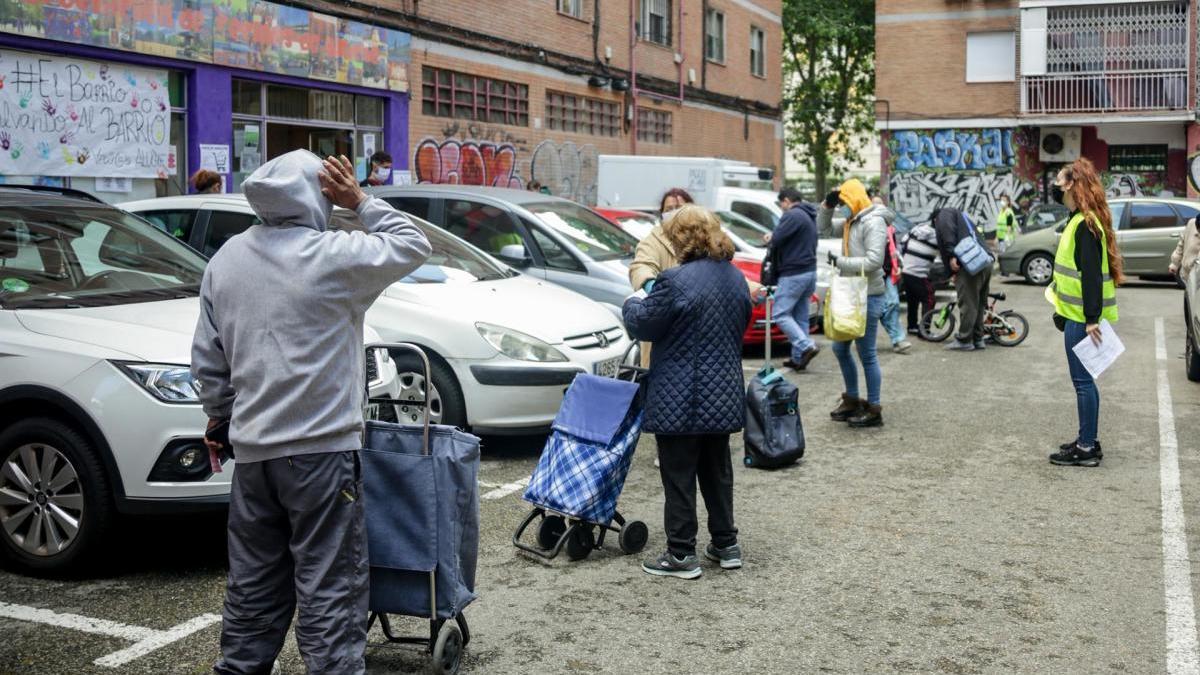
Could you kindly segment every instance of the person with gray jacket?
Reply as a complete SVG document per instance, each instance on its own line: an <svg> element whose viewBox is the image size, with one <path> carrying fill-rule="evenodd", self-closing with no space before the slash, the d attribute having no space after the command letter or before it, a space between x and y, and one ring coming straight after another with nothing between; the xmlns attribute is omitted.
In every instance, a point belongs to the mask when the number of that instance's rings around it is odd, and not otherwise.
<svg viewBox="0 0 1200 675"><path fill-rule="evenodd" d="M884 207L873 204L864 185L856 179L849 179L826 197L818 216L818 230L830 227L833 211L839 204L847 205L851 214L843 228L843 256L829 255L829 259L842 275L865 275L868 280L868 296L865 334L854 341L864 373L868 395L864 401L859 394L857 367L850 349L850 342L834 342L832 348L839 363L845 387L840 405L830 413L834 421L845 421L855 428L879 426L883 424L881 401L882 376L876 348L876 338L884 305L885 284L883 266L888 247L887 223L884 218Z"/></svg>
<svg viewBox="0 0 1200 675"><path fill-rule="evenodd" d="M368 569L359 451L362 446L365 385L363 326L365 311L387 287L416 270L432 252L426 237L408 218L382 200L363 194L347 157L321 159L307 150L296 150L263 164L242 183L242 190L261 222L229 240L211 259L203 276L200 294L201 311L194 338L191 367L210 426L205 439L218 471L221 453L235 457L228 521L229 571L217 674L270 673L297 607L296 639L309 674L364 674L368 599ZM366 231L327 231L334 205L356 211Z"/></svg>

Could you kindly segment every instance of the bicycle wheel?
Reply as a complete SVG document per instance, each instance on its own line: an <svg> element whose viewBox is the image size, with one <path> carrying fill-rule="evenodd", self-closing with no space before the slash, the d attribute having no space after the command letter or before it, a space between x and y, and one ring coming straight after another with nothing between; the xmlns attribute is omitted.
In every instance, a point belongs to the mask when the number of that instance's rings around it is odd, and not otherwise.
<svg viewBox="0 0 1200 675"><path fill-rule="evenodd" d="M924 315L919 326L919 333L923 339L934 342L941 342L945 340L954 332L956 324L956 318L954 314L954 304L948 304L943 307L932 310Z"/></svg>
<svg viewBox="0 0 1200 675"><path fill-rule="evenodd" d="M988 325L993 338L998 346L1011 347L1018 345L1027 338L1029 330L1029 324L1026 318L1018 312L1011 310L1007 310L993 316Z"/></svg>

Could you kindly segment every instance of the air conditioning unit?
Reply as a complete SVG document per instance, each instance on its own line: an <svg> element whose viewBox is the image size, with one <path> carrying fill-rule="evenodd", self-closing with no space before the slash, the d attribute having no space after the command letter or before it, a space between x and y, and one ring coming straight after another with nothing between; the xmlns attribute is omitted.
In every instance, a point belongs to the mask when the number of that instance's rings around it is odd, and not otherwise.
<svg viewBox="0 0 1200 675"><path fill-rule="evenodd" d="M1039 161L1049 163L1066 163L1076 161L1081 155L1081 129L1077 127L1043 127L1041 131L1041 138L1039 148Z"/></svg>

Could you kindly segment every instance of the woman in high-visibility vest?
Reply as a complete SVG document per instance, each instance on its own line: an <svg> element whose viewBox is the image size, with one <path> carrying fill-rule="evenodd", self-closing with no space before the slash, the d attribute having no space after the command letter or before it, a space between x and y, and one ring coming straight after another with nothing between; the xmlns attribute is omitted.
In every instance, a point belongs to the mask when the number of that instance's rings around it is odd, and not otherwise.
<svg viewBox="0 0 1200 675"><path fill-rule="evenodd" d="M1098 345L1101 341L1100 320L1116 322L1118 317L1115 287L1123 281L1122 260L1117 247L1104 188L1093 164L1084 157L1060 170L1052 190L1052 198L1072 211L1059 240L1054 265L1053 297L1055 306L1055 323L1064 332L1068 368L1076 392L1079 426L1076 440L1062 445L1049 459L1053 464L1075 466L1098 466L1103 456L1098 434L1100 396L1093 378L1072 349L1083 340L1091 340Z"/></svg>
<svg viewBox="0 0 1200 675"><path fill-rule="evenodd" d="M1010 198L1003 194L1000 198L1000 209L997 214L995 224L997 244L997 253L1004 253L1008 246L1010 241L1015 238L1018 229L1016 215L1012 207Z"/></svg>

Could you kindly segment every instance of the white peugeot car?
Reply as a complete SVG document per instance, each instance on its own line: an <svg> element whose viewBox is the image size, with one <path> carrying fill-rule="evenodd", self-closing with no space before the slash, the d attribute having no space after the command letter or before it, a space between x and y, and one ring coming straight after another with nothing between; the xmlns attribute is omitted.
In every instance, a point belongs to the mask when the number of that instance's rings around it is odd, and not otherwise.
<svg viewBox="0 0 1200 675"><path fill-rule="evenodd" d="M227 503L233 464L214 474L202 442L206 422L189 369L191 340L199 313L198 290L206 260L151 225L81 193L0 187L0 526L0 554L23 570L53 572L75 566L99 546L116 513L155 514L218 508ZM384 349L367 350L367 376L373 398L398 394L395 366ZM367 343L380 341L377 334L368 331Z"/></svg>
<svg viewBox="0 0 1200 675"><path fill-rule="evenodd" d="M428 386L418 360L402 351L392 354L398 369L402 400L423 401L428 391L433 419L438 423L469 428L480 434L511 434L546 430L556 415L566 388L580 371L614 376L631 344L618 320L602 305L558 285L517 272L454 235L410 214L429 238L434 252L428 262L413 274L388 288L367 313L366 322L389 342L411 342L423 347L431 359L433 386ZM209 256L228 239L252 226L258 219L242 194L174 196L118 205L145 218ZM332 227L361 228L353 212L337 209ZM418 421L420 408L400 406L401 421Z"/></svg>

